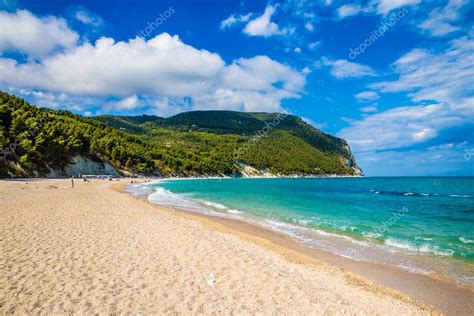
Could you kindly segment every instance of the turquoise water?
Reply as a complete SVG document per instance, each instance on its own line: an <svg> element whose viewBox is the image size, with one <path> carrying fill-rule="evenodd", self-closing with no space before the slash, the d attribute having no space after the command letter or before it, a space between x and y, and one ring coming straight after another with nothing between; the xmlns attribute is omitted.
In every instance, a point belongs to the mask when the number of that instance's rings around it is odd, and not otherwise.
<svg viewBox="0 0 474 316"><path fill-rule="evenodd" d="M203 179L163 181L152 185L149 194L150 201L191 211L195 211L247 220L290 235L311 246L317 247L359 260L381 261L408 269L414 273L440 274L451 277L462 283L474 285L474 178L433 178L398 178L389 178L247 179Z"/></svg>

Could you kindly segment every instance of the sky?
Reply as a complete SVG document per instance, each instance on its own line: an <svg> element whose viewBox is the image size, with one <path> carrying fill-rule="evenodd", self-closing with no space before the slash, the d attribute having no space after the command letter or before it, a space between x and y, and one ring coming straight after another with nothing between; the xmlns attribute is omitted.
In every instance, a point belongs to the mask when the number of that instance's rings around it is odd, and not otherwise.
<svg viewBox="0 0 474 316"><path fill-rule="evenodd" d="M348 141L359 165L367 176L385 176L474 175L474 2L466 0L378 0L356 1L320 0L242 1L144 1L42 1L0 0L0 89L22 97L39 106L68 110L86 116L105 114L132 115L150 114L167 117L184 111L210 109L267 112L288 112L299 116L317 128Z"/></svg>

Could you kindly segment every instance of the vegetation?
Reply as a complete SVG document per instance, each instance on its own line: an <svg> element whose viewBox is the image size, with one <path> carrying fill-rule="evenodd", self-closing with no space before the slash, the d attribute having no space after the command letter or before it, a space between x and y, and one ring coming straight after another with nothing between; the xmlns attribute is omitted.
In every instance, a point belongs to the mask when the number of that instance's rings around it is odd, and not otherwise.
<svg viewBox="0 0 474 316"><path fill-rule="evenodd" d="M62 170L71 162L73 157L80 155L94 160L107 162L123 173L169 176L176 175L184 176L238 174L244 165L282 175L297 174L353 174L354 170L347 165L353 165L353 158L344 140L323 133L307 124L296 116L267 113L244 113L228 111L199 111L183 113L166 119L154 116L118 116L106 115L88 119L65 111L58 111L32 106L22 99L5 93L0 93L0 177L20 176L24 177L48 175L52 170Z"/></svg>

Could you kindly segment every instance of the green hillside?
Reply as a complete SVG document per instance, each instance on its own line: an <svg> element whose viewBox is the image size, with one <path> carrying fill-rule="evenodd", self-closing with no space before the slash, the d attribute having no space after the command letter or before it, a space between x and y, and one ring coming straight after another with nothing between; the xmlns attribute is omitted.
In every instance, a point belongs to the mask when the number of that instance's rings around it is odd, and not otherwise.
<svg viewBox="0 0 474 316"><path fill-rule="evenodd" d="M22 99L5 93L0 94L0 177L26 177L51 175L53 171L65 175L74 157L80 156L92 161L108 163L122 174L137 173L147 175L167 176L240 175L246 165L260 171L283 175L307 175L328 174L353 175L359 171L345 141L319 131L295 116L273 113L246 113L227 111L198 111L183 113L166 119L154 116L118 116L106 115L88 119L65 111L58 111L32 106Z"/></svg>

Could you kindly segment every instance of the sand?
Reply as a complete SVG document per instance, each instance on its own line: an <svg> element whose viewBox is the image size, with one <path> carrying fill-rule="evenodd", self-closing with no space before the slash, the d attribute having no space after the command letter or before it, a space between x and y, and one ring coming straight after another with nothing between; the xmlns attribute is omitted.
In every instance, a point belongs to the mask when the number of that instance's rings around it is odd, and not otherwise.
<svg viewBox="0 0 474 316"><path fill-rule="evenodd" d="M66 313L89 314L131 313L152 314L276 314L303 315L325 314L390 315L417 315L437 313L406 296L373 284L338 268L314 259L308 259L290 249L283 250L267 241L225 229L218 223L206 223L183 216L172 210L157 207L113 189L114 181L75 182L75 189L70 188L70 180L43 180L32 182L0 181L1 226L0 231L0 314L62 314Z"/></svg>

